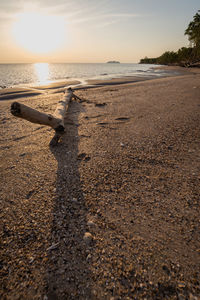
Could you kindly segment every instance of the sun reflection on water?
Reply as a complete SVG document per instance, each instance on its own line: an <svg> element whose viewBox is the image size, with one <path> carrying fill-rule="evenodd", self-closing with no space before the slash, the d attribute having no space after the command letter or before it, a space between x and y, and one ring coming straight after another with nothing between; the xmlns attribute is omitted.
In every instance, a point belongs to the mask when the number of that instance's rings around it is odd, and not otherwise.
<svg viewBox="0 0 200 300"><path fill-rule="evenodd" d="M35 63L34 66L37 78L39 82L39 84L45 84L49 83L49 64L47 63Z"/></svg>

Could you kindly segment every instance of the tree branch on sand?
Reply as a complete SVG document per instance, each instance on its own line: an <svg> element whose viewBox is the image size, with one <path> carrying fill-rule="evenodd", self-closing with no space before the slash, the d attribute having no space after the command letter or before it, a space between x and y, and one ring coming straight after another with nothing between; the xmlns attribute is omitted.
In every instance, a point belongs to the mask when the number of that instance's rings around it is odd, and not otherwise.
<svg viewBox="0 0 200 300"><path fill-rule="evenodd" d="M11 113L15 116L24 119L33 123L41 124L44 125L52 127L55 130L55 134L50 143L50 145L55 146L58 142L60 138L63 134L65 129L64 121L65 113L69 104L73 97L76 99L81 100L79 97L73 94L73 90L69 87L65 92L62 100L59 101L57 105L56 109L53 115L41 112L37 110L23 104L17 102L13 102L11 105Z"/></svg>

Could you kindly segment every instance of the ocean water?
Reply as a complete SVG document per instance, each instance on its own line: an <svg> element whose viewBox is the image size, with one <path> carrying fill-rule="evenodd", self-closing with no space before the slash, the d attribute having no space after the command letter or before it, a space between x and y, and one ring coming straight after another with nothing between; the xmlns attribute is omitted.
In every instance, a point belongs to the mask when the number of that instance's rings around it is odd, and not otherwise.
<svg viewBox="0 0 200 300"><path fill-rule="evenodd" d="M4 88L18 86L26 86L46 84L57 81L78 79L83 83L90 79L104 79L102 80L127 76L163 76L165 71L157 70L153 69L154 65L136 64L130 63L132 64L103 63L58 63L54 64L42 63L36 63L34 64L0 64L0 88Z"/></svg>

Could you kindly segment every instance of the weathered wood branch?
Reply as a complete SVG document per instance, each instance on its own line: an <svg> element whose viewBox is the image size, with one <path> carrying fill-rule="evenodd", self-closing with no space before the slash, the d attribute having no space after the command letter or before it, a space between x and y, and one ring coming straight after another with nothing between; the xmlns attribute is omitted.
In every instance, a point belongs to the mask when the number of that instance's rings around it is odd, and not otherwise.
<svg viewBox="0 0 200 300"><path fill-rule="evenodd" d="M15 116L24 119L33 123L35 123L49 126L55 129L60 125L60 119L56 118L52 115L44 113L25 105L17 102L13 102L11 105L11 113Z"/></svg>
<svg viewBox="0 0 200 300"><path fill-rule="evenodd" d="M64 118L66 111L66 109L68 105L72 98L73 94L73 92L71 88L69 88L65 91L64 95L63 100L60 100L57 105L56 109L53 115L55 119L60 119L61 121L60 126L61 124L64 128Z"/></svg>
<svg viewBox="0 0 200 300"><path fill-rule="evenodd" d="M59 101L53 116L54 116L55 119L59 119L60 121L59 127L55 128L55 134L50 143L51 146L56 146L60 138L64 132L65 128L64 122L65 112L66 114L66 109L68 105L72 98L73 92L71 88L68 88L65 92L63 99Z"/></svg>
<svg viewBox="0 0 200 300"><path fill-rule="evenodd" d="M12 103L11 106L11 113L15 116L21 118L22 118L33 123L35 123L45 125L52 127L55 131L55 134L53 138L50 143L52 145L56 145L64 132L65 127L64 124L64 119L66 110L68 105L72 98L73 94L72 88L68 88L65 92L62 100L59 101L55 111L53 115L47 114L39 111L23 104L16 102Z"/></svg>

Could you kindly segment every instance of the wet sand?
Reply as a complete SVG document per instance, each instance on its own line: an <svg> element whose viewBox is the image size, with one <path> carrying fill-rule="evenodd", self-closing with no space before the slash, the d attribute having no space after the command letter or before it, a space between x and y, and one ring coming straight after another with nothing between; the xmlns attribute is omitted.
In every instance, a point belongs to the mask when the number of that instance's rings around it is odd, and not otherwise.
<svg viewBox="0 0 200 300"><path fill-rule="evenodd" d="M65 87L69 86L77 90L80 89L100 87L107 86L119 85L131 83L142 82L147 80L156 79L160 77L156 75L136 76L127 76L119 78L115 78L104 80L106 79L92 79L80 81L76 80L71 81L67 80L53 82L36 86L22 87L24 86L16 86L9 88L0 89L0 101L7 100L11 100L19 98L25 98L35 96L42 94L59 93L63 92ZM163 71L162 78L167 77L173 76L178 76L186 74L191 73L191 70L175 67L166 67L165 66L154 68Z"/></svg>
<svg viewBox="0 0 200 300"><path fill-rule="evenodd" d="M46 93L46 94L56 92L63 92L64 88L68 86L76 85L80 83L80 81L62 81L60 82L56 82L44 85L37 86L33 87L16 87L10 88L0 89L0 101L7 100L11 100L19 98L23 98L30 97Z"/></svg>
<svg viewBox="0 0 200 300"><path fill-rule="evenodd" d="M30 123L12 116L9 111L12 100L0 101L0 131L1 187L0 191L2 228L1 233L1 299L198 299L200 295L200 242L199 185L200 149L199 145L200 129L200 72L195 70L186 75L131 83L119 84L76 90L77 96L88 101L80 103L75 101L71 102L66 116L66 132L58 146L53 148L48 147L54 132L47 127ZM53 112L62 94L59 90L63 87L57 87L49 92L27 98L21 98L20 102L45 112ZM92 235L85 236L86 231Z"/></svg>

